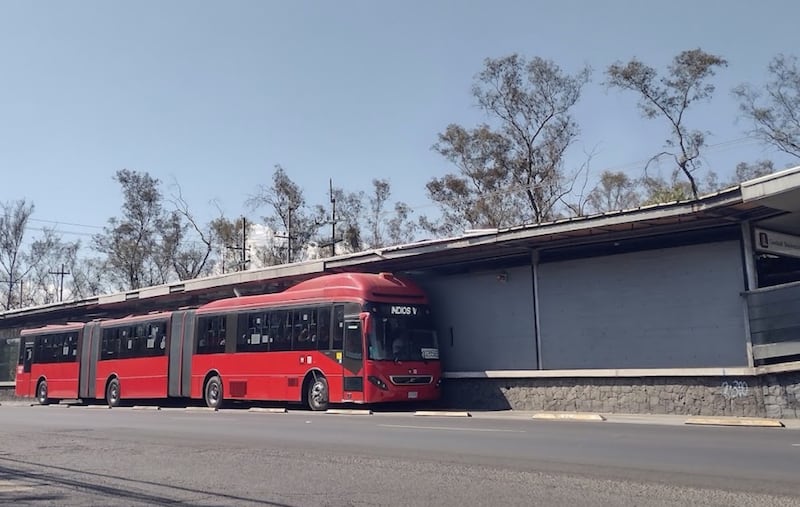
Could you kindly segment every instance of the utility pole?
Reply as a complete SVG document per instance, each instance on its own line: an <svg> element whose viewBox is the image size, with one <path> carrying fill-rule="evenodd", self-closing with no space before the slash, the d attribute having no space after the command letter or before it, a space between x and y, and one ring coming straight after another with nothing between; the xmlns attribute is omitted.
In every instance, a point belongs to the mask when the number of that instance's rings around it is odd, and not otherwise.
<svg viewBox="0 0 800 507"><path fill-rule="evenodd" d="M242 220L242 235L241 254L241 258L240 263L241 261L242 270L245 270L247 262L248 262L246 249L247 229L247 222L245 217L243 215Z"/></svg>
<svg viewBox="0 0 800 507"><path fill-rule="evenodd" d="M292 212L294 211L290 206L288 210L287 223L287 264L291 264L292 260Z"/></svg>
<svg viewBox="0 0 800 507"><path fill-rule="evenodd" d="M63 293L64 275L70 274L70 272L63 271L65 267L63 263L62 263L60 271L50 271L49 274L57 275L60 277L59 286L59 302L63 302Z"/></svg>
<svg viewBox="0 0 800 507"><path fill-rule="evenodd" d="M331 256L335 256L335 246L338 241L336 238L336 199L332 184L332 178L329 181L329 188L330 202L332 207L331 212L330 219L319 223L319 226L330 223L331 227L331 236L330 243L323 243L319 245L321 249L330 245L331 251Z"/></svg>
<svg viewBox="0 0 800 507"><path fill-rule="evenodd" d="M240 259L237 265L239 266L238 271L244 271L249 260L247 257L246 247L247 229L247 222L245 217L242 217L242 227L241 244L236 246L226 246L227 249L241 252L240 253ZM224 257L223 255L223 274L224 272Z"/></svg>
<svg viewBox="0 0 800 507"><path fill-rule="evenodd" d="M331 257L335 256L335 246L336 242L335 238L336 224L336 200L333 192L332 181L332 177L329 181L329 185L330 201L332 206L331 219Z"/></svg>

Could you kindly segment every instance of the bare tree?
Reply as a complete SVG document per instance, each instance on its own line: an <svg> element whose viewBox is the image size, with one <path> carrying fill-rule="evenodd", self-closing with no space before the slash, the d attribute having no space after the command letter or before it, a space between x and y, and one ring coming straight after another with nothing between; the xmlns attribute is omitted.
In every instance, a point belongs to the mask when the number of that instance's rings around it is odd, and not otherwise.
<svg viewBox="0 0 800 507"><path fill-rule="evenodd" d="M411 242L418 226L410 217L413 211L407 204L401 201L395 202L393 212L386 209L391 196L391 185L387 179L372 179L372 192L368 198L369 210L366 222L369 233L368 244L373 248L380 248L385 246Z"/></svg>
<svg viewBox="0 0 800 507"><path fill-rule="evenodd" d="M213 248L213 232L210 225L201 227L189 209L188 204L183 197L181 188L176 181L173 185L175 192L170 199L176 210L168 216L162 233L163 239L162 251L166 261L170 261L175 272L180 280L194 279L201 276L210 274L213 263L209 261ZM196 235L198 239L189 239L188 236L191 231Z"/></svg>
<svg viewBox="0 0 800 507"><path fill-rule="evenodd" d="M69 292L73 299L83 299L109 292L112 288L108 280L105 261L100 258L75 258L69 266L71 275L68 282Z"/></svg>
<svg viewBox="0 0 800 507"><path fill-rule="evenodd" d="M727 66L727 61L721 57L705 52L698 48L681 52L673 60L668 69L668 75L659 78L656 70L634 58L626 64L616 63L607 68L608 85L637 93L639 97L639 107L646 118L664 117L670 125L671 135L666 141L667 150L660 153L651 159L652 161L664 156L672 156L677 168L688 180L693 198L698 198L698 187L694 173L700 165L701 151L705 144L705 133L698 130L689 130L686 126L686 113L692 104L698 101L710 99L715 89L714 85L706 82L715 75L716 69Z"/></svg>
<svg viewBox="0 0 800 507"><path fill-rule="evenodd" d="M742 182L765 176L775 172L775 168L773 162L769 160L761 160L751 164L744 162L740 162L736 167L733 180L729 182L726 186L732 186Z"/></svg>
<svg viewBox="0 0 800 507"><path fill-rule="evenodd" d="M342 240L342 245L347 252L357 252L363 250L363 236L361 223L364 221L364 191L348 192L341 188L333 188L333 193L337 208L336 227L337 232L336 236ZM324 211L319 210L316 216L324 216Z"/></svg>
<svg viewBox="0 0 800 507"><path fill-rule="evenodd" d="M413 212L412 208L402 201L396 201L394 207L394 215L387 221L387 236L389 244L394 245L409 243L413 241L417 230L417 225L410 217Z"/></svg>
<svg viewBox="0 0 800 507"><path fill-rule="evenodd" d="M754 88L748 84L742 84L733 90L734 95L740 100L740 109L744 117L750 119L753 126L749 133L759 138L765 142L794 157L800 158L800 73L797 66L797 57L780 54L771 61L768 67L769 80L762 91Z"/></svg>
<svg viewBox="0 0 800 507"><path fill-rule="evenodd" d="M476 77L472 92L482 110L489 116L492 122L470 130L457 125L449 125L433 148L456 166L460 172L431 180L427 185L428 195L441 208L442 218L438 223L422 217L419 223L429 231L440 234L470 227L502 227L524 222L541 222L554 218L562 198L570 192L574 176L564 171L564 153L577 137L579 129L569 112L579 99L583 85L588 81L590 70L586 68L573 75L566 74L553 62L536 57L528 61L515 54L503 58L486 60L484 68Z"/></svg>
<svg viewBox="0 0 800 507"><path fill-rule="evenodd" d="M122 218L113 217L108 220L108 226L104 228L104 233L95 235L93 241L96 250L106 255L106 263L111 279L119 290L129 290L167 282L171 271L171 264L160 249L162 238L161 231L166 229L169 216L164 212L162 203L163 199L159 187L159 180L145 173L124 169L115 174L114 179L120 183L123 193Z"/></svg>
<svg viewBox="0 0 800 507"><path fill-rule="evenodd" d="M42 236L33 241L26 256L28 263L32 268L28 277L30 286L29 297L30 304L47 304L62 300L66 289L66 299L74 298L69 289L69 281L72 274L70 267L75 263L80 246L80 241L66 242L52 229L45 228Z"/></svg>
<svg viewBox="0 0 800 507"><path fill-rule="evenodd" d="M23 248L26 227L34 209L34 205L23 200L12 202L0 203L0 283L2 299L0 302L2 309L6 310L22 305L21 289L24 277L31 268L25 263Z"/></svg>
<svg viewBox="0 0 800 507"><path fill-rule="evenodd" d="M695 196L693 189L689 182L681 179L678 170L673 170L669 179L664 178L660 176L646 175L639 182L643 189L644 196L642 199L642 205L648 205L690 200Z"/></svg>
<svg viewBox="0 0 800 507"><path fill-rule="evenodd" d="M284 251L286 255L275 255L276 260L287 262L302 260L302 253L316 233L320 225L325 221L308 209L302 189L291 179L280 165L275 165L271 186L259 185L256 194L247 199L247 203L253 210L265 206L273 213L264 218L265 223L285 239L285 243L275 247Z"/></svg>
<svg viewBox="0 0 800 507"><path fill-rule="evenodd" d="M639 205L641 199L638 190L637 180L631 178L622 172L602 171L599 182L589 194L587 201L589 208L595 212L606 212L633 208Z"/></svg>
<svg viewBox="0 0 800 507"><path fill-rule="evenodd" d="M391 195L391 186L388 180L382 179L372 179L372 192L368 198L369 206L369 212L366 220L367 224L367 229L369 233L368 242L371 247L378 248L385 246L384 222L383 217L386 205Z"/></svg>

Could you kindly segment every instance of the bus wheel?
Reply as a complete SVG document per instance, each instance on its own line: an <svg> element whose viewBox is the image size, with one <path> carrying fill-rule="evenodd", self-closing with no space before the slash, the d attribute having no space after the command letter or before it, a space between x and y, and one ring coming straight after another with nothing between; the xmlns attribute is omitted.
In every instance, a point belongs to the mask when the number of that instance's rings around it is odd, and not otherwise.
<svg viewBox="0 0 800 507"><path fill-rule="evenodd" d="M314 375L314 377L309 384L307 399L309 408L313 411L322 411L327 410L329 399L329 392L327 380L323 375Z"/></svg>
<svg viewBox="0 0 800 507"><path fill-rule="evenodd" d="M207 381L204 391L204 400L209 408L218 409L220 408L223 402L223 391L220 377L215 375Z"/></svg>
<svg viewBox="0 0 800 507"><path fill-rule="evenodd" d="M106 399L107 403L110 408L117 407L119 406L121 398L120 397L120 386L119 382L117 378L113 378L108 384L106 390Z"/></svg>
<svg viewBox="0 0 800 507"><path fill-rule="evenodd" d="M37 386L37 400L40 405L46 405L49 403L47 382L45 380L41 380Z"/></svg>

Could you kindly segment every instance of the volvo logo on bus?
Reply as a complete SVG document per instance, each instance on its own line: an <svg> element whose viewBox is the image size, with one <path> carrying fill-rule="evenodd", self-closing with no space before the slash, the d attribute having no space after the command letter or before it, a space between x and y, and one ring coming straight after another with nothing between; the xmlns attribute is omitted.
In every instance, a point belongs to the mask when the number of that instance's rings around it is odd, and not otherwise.
<svg viewBox="0 0 800 507"><path fill-rule="evenodd" d="M390 313L393 315L416 315L418 309L412 306L406 306L394 305L390 307Z"/></svg>

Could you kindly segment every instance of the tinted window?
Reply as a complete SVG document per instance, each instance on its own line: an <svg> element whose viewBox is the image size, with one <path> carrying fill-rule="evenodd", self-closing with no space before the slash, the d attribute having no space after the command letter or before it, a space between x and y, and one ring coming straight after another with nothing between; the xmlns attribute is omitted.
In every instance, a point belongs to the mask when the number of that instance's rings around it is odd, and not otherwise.
<svg viewBox="0 0 800 507"><path fill-rule="evenodd" d="M226 331L226 316L212 316L210 317L201 317L198 321L198 335L196 353L200 354L221 353L225 351Z"/></svg>

